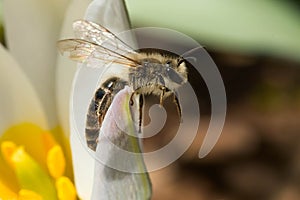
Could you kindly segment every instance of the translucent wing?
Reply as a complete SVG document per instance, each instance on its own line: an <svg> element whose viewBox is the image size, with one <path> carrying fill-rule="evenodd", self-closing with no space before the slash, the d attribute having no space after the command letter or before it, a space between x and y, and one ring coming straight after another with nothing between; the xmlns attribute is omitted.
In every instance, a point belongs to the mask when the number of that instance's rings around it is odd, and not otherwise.
<svg viewBox="0 0 300 200"><path fill-rule="evenodd" d="M80 62L84 62L88 64L86 65L94 67L99 65L92 63L96 63L100 60L106 62L115 62L123 65L132 66L137 66L138 62L131 58L135 54L137 54L137 52L107 29L95 23L89 21L83 20L79 20L74 22L73 27L75 33L76 39L70 39L62 40L58 42L58 47L62 53L69 52L71 59Z"/></svg>
<svg viewBox="0 0 300 200"><path fill-rule="evenodd" d="M79 62L86 62L87 64L92 63L94 59L103 61L106 63L113 62L133 67L140 63L129 57L130 56L127 52L126 56L115 51L109 49L103 46L98 46L100 45L81 39L64 39L66 40L62 40L58 41L58 47L62 53L67 52L69 52L69 57L73 60ZM96 67L98 67L91 64L90 66Z"/></svg>
<svg viewBox="0 0 300 200"><path fill-rule="evenodd" d="M110 31L104 27L95 23L89 21L83 20L78 20L73 23L73 27L76 38L82 39L98 45L103 46L110 50L118 53L124 55L128 53L132 53L132 54L136 53L132 48L120 39Z"/></svg>

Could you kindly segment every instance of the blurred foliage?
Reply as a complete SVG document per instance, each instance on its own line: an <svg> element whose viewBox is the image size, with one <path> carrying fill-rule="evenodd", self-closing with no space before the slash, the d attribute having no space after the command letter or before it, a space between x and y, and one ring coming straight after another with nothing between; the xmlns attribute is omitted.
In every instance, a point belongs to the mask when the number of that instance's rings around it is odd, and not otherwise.
<svg viewBox="0 0 300 200"><path fill-rule="evenodd" d="M300 32L300 19L299 4L294 1L283 1L267 0L263 1L257 0L250 1L234 0L226 0L222 1L212 0L189 0L185 1L175 0L154 0L150 1L146 0L126 0L128 11L133 27L150 26L162 27L174 29L190 36L199 41L202 45L212 49L236 53L273 56L295 60L300 62L300 42L299 38Z"/></svg>

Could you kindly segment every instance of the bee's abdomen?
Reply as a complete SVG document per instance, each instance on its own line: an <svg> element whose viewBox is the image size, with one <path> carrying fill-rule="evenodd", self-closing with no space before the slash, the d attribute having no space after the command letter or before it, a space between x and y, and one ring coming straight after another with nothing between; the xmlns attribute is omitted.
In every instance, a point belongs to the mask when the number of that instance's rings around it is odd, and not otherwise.
<svg viewBox="0 0 300 200"><path fill-rule="evenodd" d="M97 146L97 138L98 138L101 126L107 111L111 104L113 99L114 95L122 89L123 89L126 84L126 82L121 80L118 78L111 78L103 83L100 88L98 88L93 97L89 106L86 119L86 123L85 134L86 140L88 147L95 151Z"/></svg>
<svg viewBox="0 0 300 200"><path fill-rule="evenodd" d="M93 150L95 150L97 145L97 141L96 143L99 134L100 128L99 117L97 113L97 112L99 105L100 102L93 98L88 109L86 122L85 135L88 147L92 149Z"/></svg>

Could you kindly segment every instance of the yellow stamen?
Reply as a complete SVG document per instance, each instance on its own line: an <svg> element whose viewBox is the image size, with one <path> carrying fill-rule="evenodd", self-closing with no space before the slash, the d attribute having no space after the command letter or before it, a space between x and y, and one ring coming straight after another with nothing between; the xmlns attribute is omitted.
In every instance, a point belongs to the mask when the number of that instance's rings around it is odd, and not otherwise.
<svg viewBox="0 0 300 200"><path fill-rule="evenodd" d="M7 187L0 181L0 199L2 200L3 198L3 200L7 199L12 200L17 200L17 195Z"/></svg>
<svg viewBox="0 0 300 200"><path fill-rule="evenodd" d="M18 200L43 200L42 196L41 196L38 194L30 190L27 190L23 189L19 191L19 196Z"/></svg>
<svg viewBox="0 0 300 200"><path fill-rule="evenodd" d="M76 192L75 187L72 182L71 182L69 178L62 176L56 180L56 187L58 195L59 200L75 200L76 198Z"/></svg>
<svg viewBox="0 0 300 200"><path fill-rule="evenodd" d="M41 195L44 200L53 200L57 199L57 195L56 193L55 186L47 172L45 172L37 162L25 151L23 147L18 147L14 152L12 155L11 160L13 162L14 166L14 170L21 188L28 190L33 191L40 195Z"/></svg>
<svg viewBox="0 0 300 200"><path fill-rule="evenodd" d="M13 165L13 163L11 159L14 152L16 151L17 147L13 142L9 141L5 141L1 143L1 149L2 155L3 155L5 160L11 165Z"/></svg>
<svg viewBox="0 0 300 200"><path fill-rule="evenodd" d="M40 127L36 125L29 123L22 123L12 126L8 129L2 134L1 132L1 135L0 142L5 141L10 141L15 143L16 144L22 144L26 150L36 161L42 165L42 167L46 168L46 157L47 153L51 147L51 142L52 144L54 140L52 135L53 134L48 131L46 131ZM47 145L45 147L45 143L46 141Z"/></svg>
<svg viewBox="0 0 300 200"><path fill-rule="evenodd" d="M63 152L60 146L58 145L56 145L50 149L47 155L47 166L51 176L55 178L58 178L62 176L65 170L65 168L66 164Z"/></svg>
<svg viewBox="0 0 300 200"><path fill-rule="evenodd" d="M27 123L23 123L18 125L10 127L0 138L0 200L55 200L76 200L77 197L75 187L69 178L63 176L65 173L72 178L71 169L71 165L67 165L67 161L70 162L69 155L70 154L68 146L64 149L67 152L63 152L63 148L54 139L54 130L50 132L42 129L34 124ZM55 132L57 132L57 139L61 134L59 127ZM65 144L65 138L61 138L60 144ZM1 182L1 180L7 180L7 182ZM16 145L18 144L22 144L22 146ZM6 163L1 162L6 161Z"/></svg>

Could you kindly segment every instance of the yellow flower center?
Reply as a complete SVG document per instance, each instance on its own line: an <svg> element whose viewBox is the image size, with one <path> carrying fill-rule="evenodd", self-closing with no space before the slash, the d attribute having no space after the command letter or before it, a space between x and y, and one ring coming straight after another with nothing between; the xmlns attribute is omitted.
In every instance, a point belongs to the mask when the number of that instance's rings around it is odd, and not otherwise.
<svg viewBox="0 0 300 200"><path fill-rule="evenodd" d="M62 200L69 200L76 199L76 192L75 188L73 184L70 180L69 178L65 177L61 177L57 179L55 184L57 189L59 199Z"/></svg>
<svg viewBox="0 0 300 200"><path fill-rule="evenodd" d="M51 176L54 178L58 178L62 176L65 170L65 164L66 166L64 155L62 150L60 146L58 145L56 145L50 149L47 155L47 166Z"/></svg>
<svg viewBox="0 0 300 200"><path fill-rule="evenodd" d="M3 155L5 160L11 165L13 165L13 163L11 159L14 152L16 151L17 147L15 144L15 143L7 141L5 143L4 141L1 145L1 151Z"/></svg>
<svg viewBox="0 0 300 200"><path fill-rule="evenodd" d="M18 126L10 128L0 139L1 148L0 163L0 169L4 169L10 172L11 170L16 178L18 187L17 190L6 185L10 180L9 176L2 182L4 176L0 175L0 199L23 200L56 200L76 200L76 191L74 185L70 179L64 175L67 163L61 146L57 144L49 132L43 130L31 124L22 124ZM24 131L32 141L25 141ZM18 137L18 133L23 140L14 137ZM1 163L1 160L5 160L7 163ZM29 130L33 131L31 134L27 132ZM15 143L21 144L23 145L18 145ZM33 134L36 137L32 137Z"/></svg>
<svg viewBox="0 0 300 200"><path fill-rule="evenodd" d="M42 196L41 196L38 194L32 191L23 189L19 191L19 196L18 200L43 200Z"/></svg>

